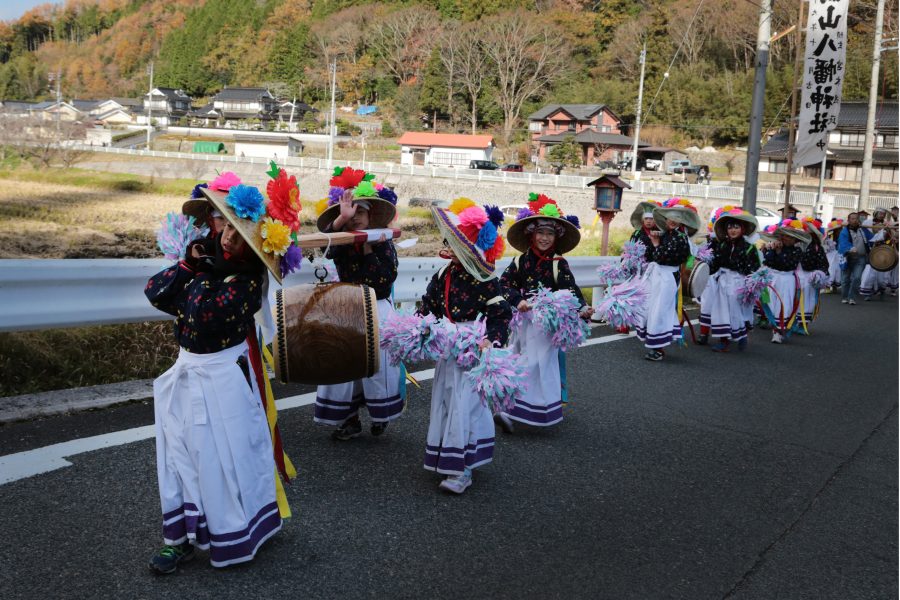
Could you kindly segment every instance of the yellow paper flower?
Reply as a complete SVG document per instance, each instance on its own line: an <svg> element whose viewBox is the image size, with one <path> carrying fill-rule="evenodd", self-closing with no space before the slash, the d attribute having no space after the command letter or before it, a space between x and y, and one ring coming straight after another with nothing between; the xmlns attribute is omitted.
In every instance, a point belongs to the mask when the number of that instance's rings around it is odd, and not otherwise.
<svg viewBox="0 0 900 600"><path fill-rule="evenodd" d="M475 202L468 198L463 197L459 197L452 202L448 208L448 211L458 215L465 209L476 205Z"/></svg>
<svg viewBox="0 0 900 600"><path fill-rule="evenodd" d="M328 207L329 198L326 197L319 200L315 205L315 211L317 216L322 214Z"/></svg>
<svg viewBox="0 0 900 600"><path fill-rule="evenodd" d="M284 255L292 241L290 237L290 229L279 221L266 217L263 221L260 228L260 234L263 239L262 250L267 253L273 253L276 255Z"/></svg>

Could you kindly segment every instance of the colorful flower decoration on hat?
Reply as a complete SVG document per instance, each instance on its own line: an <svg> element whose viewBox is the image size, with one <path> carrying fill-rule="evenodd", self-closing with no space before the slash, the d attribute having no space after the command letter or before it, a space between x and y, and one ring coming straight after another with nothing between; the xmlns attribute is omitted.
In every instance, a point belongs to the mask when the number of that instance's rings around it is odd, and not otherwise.
<svg viewBox="0 0 900 600"><path fill-rule="evenodd" d="M350 167L335 167L332 177L329 182L330 186L329 193L329 206L336 204L339 202L345 190L354 189L354 197L372 196L376 196L377 192L373 186L374 174L367 173L366 171L354 169ZM361 191L356 189L362 187Z"/></svg>
<svg viewBox="0 0 900 600"><path fill-rule="evenodd" d="M809 229L813 228L817 230L821 233L825 232L824 228L820 219L815 219L811 217L804 217L802 220L803 224Z"/></svg>
<svg viewBox="0 0 900 600"><path fill-rule="evenodd" d="M505 244L504 238L498 232L504 221L503 212L496 206L486 206L482 208L470 199L462 197L454 200L447 210L457 215L459 219L458 229L468 240L482 251L487 261L494 262L503 255Z"/></svg>
<svg viewBox="0 0 900 600"><path fill-rule="evenodd" d="M795 219L784 219L777 227L795 229L801 231L807 231L802 221Z"/></svg>
<svg viewBox="0 0 900 600"><path fill-rule="evenodd" d="M245 185L232 173L223 173L209 184L210 189L218 189L228 186L225 203L233 209L238 217L257 223L259 235L262 240L262 252L280 257L279 266L282 277L298 269L302 260L302 250L295 244L300 227L300 212L302 208L296 176L289 175L272 160L268 174L271 178L266 187L267 200L256 187Z"/></svg>
<svg viewBox="0 0 900 600"><path fill-rule="evenodd" d="M528 207L519 210L516 217L516 221L529 217L542 215L546 217L564 219L572 223L575 227L580 229L580 223L576 215L565 216L556 201L543 194L531 193L529 195Z"/></svg>
<svg viewBox="0 0 900 600"><path fill-rule="evenodd" d="M232 187L239 185L242 183L239 177L233 172L228 171L220 174L212 181L208 185L208 189L224 192L229 192Z"/></svg>
<svg viewBox="0 0 900 600"><path fill-rule="evenodd" d="M194 187L190 196L190 199L194 200L199 199L205 199L205 197L201 191L201 189L207 189L210 185L206 183L202 183L194 186Z"/></svg>
<svg viewBox="0 0 900 600"><path fill-rule="evenodd" d="M674 197L667 200L662 204L662 208L687 208L693 211L693 212L697 212L696 208L691 202L686 199Z"/></svg>

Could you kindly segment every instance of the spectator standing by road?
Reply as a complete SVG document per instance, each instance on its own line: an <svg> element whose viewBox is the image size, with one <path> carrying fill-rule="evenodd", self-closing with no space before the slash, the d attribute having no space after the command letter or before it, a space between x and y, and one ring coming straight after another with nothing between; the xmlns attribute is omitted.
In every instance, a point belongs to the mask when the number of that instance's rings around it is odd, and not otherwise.
<svg viewBox="0 0 900 600"><path fill-rule="evenodd" d="M845 260L845 266L842 274L841 287L843 304L856 305L855 297L859 292L860 281L867 262L868 246L873 234L860 226L860 217L858 213L850 213L847 220L847 224L841 231L838 238L838 252Z"/></svg>

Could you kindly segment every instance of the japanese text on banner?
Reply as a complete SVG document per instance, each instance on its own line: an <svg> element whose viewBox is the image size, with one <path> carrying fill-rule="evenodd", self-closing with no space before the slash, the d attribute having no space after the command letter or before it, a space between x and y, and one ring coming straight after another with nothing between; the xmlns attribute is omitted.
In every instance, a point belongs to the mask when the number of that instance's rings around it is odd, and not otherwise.
<svg viewBox="0 0 900 600"><path fill-rule="evenodd" d="M840 107L845 65L848 0L811 0L808 17L800 111L798 121L798 133L793 161L794 167L820 163L825 155L829 132L835 128Z"/></svg>

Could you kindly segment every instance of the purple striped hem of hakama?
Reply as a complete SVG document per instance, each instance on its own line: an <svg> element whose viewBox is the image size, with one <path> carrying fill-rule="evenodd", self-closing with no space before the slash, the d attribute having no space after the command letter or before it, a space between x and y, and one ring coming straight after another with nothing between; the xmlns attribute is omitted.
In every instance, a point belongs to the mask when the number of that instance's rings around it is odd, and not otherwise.
<svg viewBox="0 0 900 600"><path fill-rule="evenodd" d="M562 405L561 401L555 402L545 406L538 406L521 401L517 401L514 407L509 411L508 416L512 419L527 424L537 426L549 426L561 422L563 418Z"/></svg>
<svg viewBox="0 0 900 600"><path fill-rule="evenodd" d="M635 329L637 337L644 343L645 347L651 349L664 347L672 344L673 340L681 336L681 331L680 327L673 328L672 331L659 334L648 334L647 330L639 327Z"/></svg>
<svg viewBox="0 0 900 600"><path fill-rule="evenodd" d="M171 545L178 545L189 539L193 539L198 547L205 549L209 546L210 538L206 518L193 503L185 503L180 507L163 514L163 535L164 543Z"/></svg>
<svg viewBox="0 0 900 600"><path fill-rule="evenodd" d="M362 395L355 396L350 403L332 400L320 397L317 394L314 412L314 422L329 425L341 425L349 418L358 413L360 408L364 402Z"/></svg>
<svg viewBox="0 0 900 600"><path fill-rule="evenodd" d="M366 399L364 403L368 411L371 420L375 422L384 422L393 420L397 418L402 414L404 402L399 393L395 395L384 399Z"/></svg>
<svg viewBox="0 0 900 600"><path fill-rule="evenodd" d="M454 475L463 473L466 468L472 469L492 461L494 446L494 437L478 440L477 444L468 444L464 450L459 448L426 445L426 450L424 464L424 469L444 474Z"/></svg>
<svg viewBox="0 0 900 600"><path fill-rule="evenodd" d="M222 567L252 560L261 545L282 528L282 521L277 504L273 502L261 509L247 527L241 531L219 535L211 535L210 550L210 563L215 567Z"/></svg>

